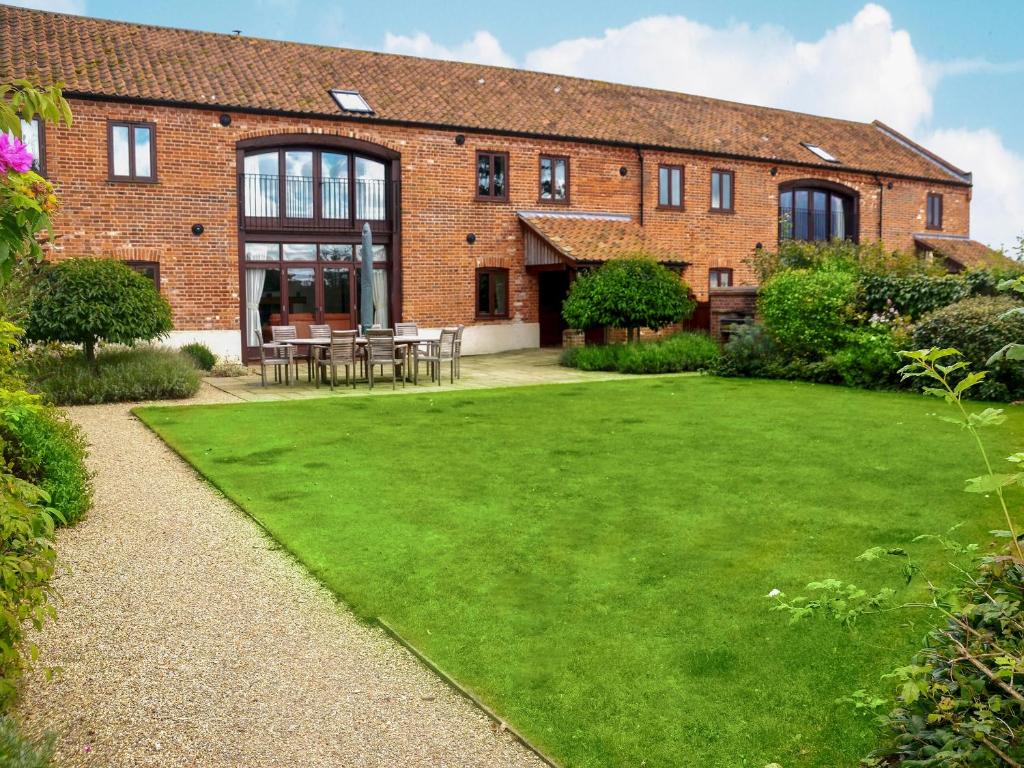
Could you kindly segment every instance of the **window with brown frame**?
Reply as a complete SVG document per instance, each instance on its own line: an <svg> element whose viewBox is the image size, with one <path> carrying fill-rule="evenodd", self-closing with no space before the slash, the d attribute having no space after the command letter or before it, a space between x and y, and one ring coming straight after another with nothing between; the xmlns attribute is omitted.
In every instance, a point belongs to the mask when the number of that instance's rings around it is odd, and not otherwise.
<svg viewBox="0 0 1024 768"><path fill-rule="evenodd" d="M483 268L476 270L476 318L481 319L508 318L508 270L501 268Z"/></svg>
<svg viewBox="0 0 1024 768"><path fill-rule="evenodd" d="M724 288L733 286L733 268L713 268L709 270L709 288Z"/></svg>
<svg viewBox="0 0 1024 768"><path fill-rule="evenodd" d="M539 200L543 202L568 203L569 197L569 158L564 156L540 155L539 187Z"/></svg>
<svg viewBox="0 0 1024 768"><path fill-rule="evenodd" d="M734 172L725 170L712 170L711 177L711 211L732 212L734 208Z"/></svg>
<svg viewBox="0 0 1024 768"><path fill-rule="evenodd" d="M943 227L943 195L936 193L930 193L927 195L926 208L926 229L941 230Z"/></svg>
<svg viewBox="0 0 1024 768"><path fill-rule="evenodd" d="M683 210L683 194L684 174L683 167L678 165L660 165L658 180L658 208Z"/></svg>
<svg viewBox="0 0 1024 768"><path fill-rule="evenodd" d="M477 200L504 201L508 199L508 152L492 152L478 151L476 155L476 196Z"/></svg>
<svg viewBox="0 0 1024 768"><path fill-rule="evenodd" d="M149 261L133 261L124 262L128 267L151 280L159 293L160 285L159 262Z"/></svg>
<svg viewBox="0 0 1024 768"><path fill-rule="evenodd" d="M121 181L156 182L156 158L155 125L151 123L142 123L110 121L108 125L108 168L110 181Z"/></svg>

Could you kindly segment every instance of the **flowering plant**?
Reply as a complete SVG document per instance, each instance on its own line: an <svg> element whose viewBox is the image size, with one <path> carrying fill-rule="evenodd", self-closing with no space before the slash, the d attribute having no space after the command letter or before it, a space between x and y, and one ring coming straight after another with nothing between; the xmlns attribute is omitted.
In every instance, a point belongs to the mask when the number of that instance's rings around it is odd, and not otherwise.
<svg viewBox="0 0 1024 768"><path fill-rule="evenodd" d="M33 157L21 138L22 122L38 117L45 121L71 123L70 109L58 85L41 89L24 80L0 85L0 282L9 280L15 265L22 260L41 260L43 253L41 243L50 237L51 229L50 217L57 207L57 199L51 184L32 170Z"/></svg>

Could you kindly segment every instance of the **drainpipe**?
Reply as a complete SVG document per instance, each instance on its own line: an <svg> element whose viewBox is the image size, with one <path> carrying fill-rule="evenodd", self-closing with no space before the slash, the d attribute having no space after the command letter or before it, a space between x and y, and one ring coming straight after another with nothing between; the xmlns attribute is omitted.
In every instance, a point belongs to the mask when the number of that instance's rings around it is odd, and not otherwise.
<svg viewBox="0 0 1024 768"><path fill-rule="evenodd" d="M875 179L879 189L878 220L878 240L881 244L883 237L883 212L884 190L884 183L879 175L875 174Z"/></svg>
<svg viewBox="0 0 1024 768"><path fill-rule="evenodd" d="M639 220L640 226L644 226L644 204L645 182L645 167L643 151L639 145L636 149L640 167L640 172L639 179L640 183L639 202Z"/></svg>

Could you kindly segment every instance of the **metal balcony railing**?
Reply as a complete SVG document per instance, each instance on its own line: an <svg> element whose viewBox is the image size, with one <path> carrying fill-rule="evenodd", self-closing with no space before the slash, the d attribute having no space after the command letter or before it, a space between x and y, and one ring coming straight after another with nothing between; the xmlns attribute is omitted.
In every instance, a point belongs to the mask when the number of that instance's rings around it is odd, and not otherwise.
<svg viewBox="0 0 1024 768"><path fill-rule="evenodd" d="M845 239L851 237L851 233L847 228L847 218L843 212L839 211L830 212L805 208L783 209L780 221L780 239L784 240L791 239L806 241L823 241L835 239Z"/></svg>
<svg viewBox="0 0 1024 768"><path fill-rule="evenodd" d="M394 213L398 206L398 182L373 179L357 179L350 185L349 179L316 179L312 177L253 174L239 174L239 225L250 231L337 231L359 229L367 221L375 232L391 232L397 222Z"/></svg>

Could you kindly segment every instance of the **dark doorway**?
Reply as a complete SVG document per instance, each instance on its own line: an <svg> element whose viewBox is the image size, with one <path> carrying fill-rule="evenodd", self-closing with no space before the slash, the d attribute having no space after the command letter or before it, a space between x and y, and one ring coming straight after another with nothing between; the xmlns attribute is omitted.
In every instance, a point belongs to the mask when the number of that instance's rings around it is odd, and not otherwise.
<svg viewBox="0 0 1024 768"><path fill-rule="evenodd" d="M545 347L557 347L562 345L562 332L567 327L562 317L562 305L567 295L569 287L569 272L564 270L543 272L538 274L539 293L539 306L540 346Z"/></svg>

